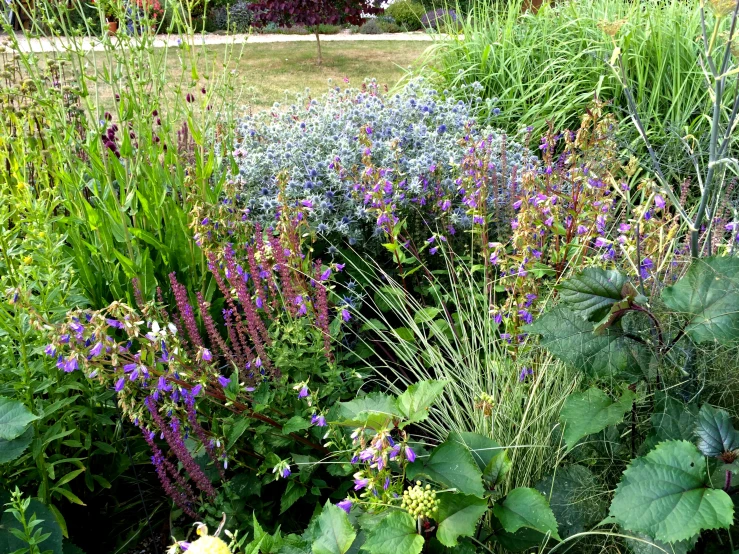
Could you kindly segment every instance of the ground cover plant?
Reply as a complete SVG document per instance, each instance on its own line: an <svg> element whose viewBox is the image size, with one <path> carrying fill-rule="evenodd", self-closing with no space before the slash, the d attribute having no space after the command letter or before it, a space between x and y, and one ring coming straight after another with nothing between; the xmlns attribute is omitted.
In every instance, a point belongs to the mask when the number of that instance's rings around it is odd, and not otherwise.
<svg viewBox="0 0 739 554"><path fill-rule="evenodd" d="M194 33L208 5L165 6L167 27L180 32L177 46L155 48L151 26L165 24L152 6L35 4L39 14L26 38L10 30L1 48L0 226L0 552L46 553L139 551L234 554L484 552L710 552L733 549L737 443L734 370L739 336L739 202L733 146L739 100L736 40L739 4L717 0L697 6L565 4L533 14L471 6L425 6L417 12L453 9L475 34L434 47L437 71L467 47L471 53L506 19L507 53L527 29L541 42L535 54L557 69L548 78L571 79L563 39L597 56L578 86L597 80L602 94L518 100L498 81L515 61L488 52L489 74L457 76L440 88L437 78L410 78L398 84L334 77L323 94L302 90L278 102L256 89L267 110L241 106L243 80L234 72L257 47L281 56L295 45L201 48ZM655 32L678 20L695 22L698 35L690 47L680 37L659 59L688 90L680 134L661 125L666 96L648 103L636 55L655 46ZM43 55L20 47L30 33L66 36ZM641 9L652 34L614 16ZM130 29L115 38L102 32L113 15ZM264 3L262 17L283 18L285 7ZM82 33L100 35L100 50L85 49ZM515 79L519 92L530 85L522 72ZM680 52L697 56L690 68Z"/></svg>

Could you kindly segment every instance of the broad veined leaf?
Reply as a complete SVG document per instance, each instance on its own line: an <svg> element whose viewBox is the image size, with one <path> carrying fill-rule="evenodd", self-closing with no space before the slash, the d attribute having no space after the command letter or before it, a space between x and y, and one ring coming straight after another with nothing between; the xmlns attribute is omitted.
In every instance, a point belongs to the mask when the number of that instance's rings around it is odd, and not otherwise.
<svg viewBox="0 0 739 554"><path fill-rule="evenodd" d="M462 536L474 536L478 520L486 513L488 506L487 500L468 495L449 493L441 493L439 497L440 503L436 519L438 523L437 538L444 545L450 547L457 545L457 539Z"/></svg>
<svg viewBox="0 0 739 554"><path fill-rule="evenodd" d="M9 440L15 439L25 432L27 425L39 418L29 411L24 404L16 400L4 397L0 397L0 439Z"/></svg>
<svg viewBox="0 0 739 554"><path fill-rule="evenodd" d="M443 392L446 381L430 380L426 380L410 386L405 392L398 397L396 402L398 409L406 420L403 425L422 421L428 418L429 408Z"/></svg>
<svg viewBox="0 0 739 554"><path fill-rule="evenodd" d="M350 521L345 511L329 502L327 502L318 518L318 525L321 532L312 544L313 554L345 554L350 548L356 537L356 532Z"/></svg>
<svg viewBox="0 0 739 554"><path fill-rule="evenodd" d="M739 433L735 430L730 417L726 411L704 404L699 411L695 433L698 439L697 445L700 451L705 455L711 457L719 457L722 453L731 452L739 448Z"/></svg>
<svg viewBox="0 0 739 554"><path fill-rule="evenodd" d="M626 276L617 271L598 268L587 268L575 276L565 281L558 287L561 301L584 319L592 321L599 321L607 315L612 305L623 299L623 288L627 280Z"/></svg>
<svg viewBox="0 0 739 554"><path fill-rule="evenodd" d="M506 449L489 437L477 433L467 432L458 433L454 432L449 434L448 440L453 440L462 443L470 452L482 473L483 478L492 488L499 484L511 468L511 462Z"/></svg>
<svg viewBox="0 0 739 554"><path fill-rule="evenodd" d="M668 441L660 444L645 456L635 459L625 471L615 493L610 510L612 516L626 530L644 533L661 541L670 543L689 539L703 530L729 527L733 520L733 504L729 496L722 490L709 488L705 459L696 446L686 441Z"/></svg>
<svg viewBox="0 0 739 554"><path fill-rule="evenodd" d="M367 551L371 554L419 554L423 548L424 540L416 531L416 520L406 512L397 510L392 512L370 531L364 544L361 549Z"/></svg>
<svg viewBox="0 0 739 554"><path fill-rule="evenodd" d="M467 447L463 444L450 437L447 441L435 448L425 463L419 460L408 466L407 472L408 479L413 480L417 476L422 474L427 476L431 479L448 487L457 489L460 493L481 497L485 493L482 483L482 473Z"/></svg>
<svg viewBox="0 0 739 554"><path fill-rule="evenodd" d="M426 307L418 310L414 315L414 322L418 324L431 322L440 312L440 309L433 307Z"/></svg>
<svg viewBox="0 0 739 554"><path fill-rule="evenodd" d="M604 391L594 387L582 393L574 393L569 395L565 401L560 414L560 422L564 427L563 437L568 449L572 449L580 439L588 435L599 432L607 427L621 422L624 416L631 408L635 398L635 394L627 388L616 402L612 401Z"/></svg>
<svg viewBox="0 0 739 554"><path fill-rule="evenodd" d="M20 457L30 444L33 438L33 427L29 426L21 435L11 440L0 439L0 464L7 463Z"/></svg>
<svg viewBox="0 0 739 554"><path fill-rule="evenodd" d="M307 493L307 488L302 484L294 480L289 480L285 491L280 500L280 514L284 513L287 510L298 500Z"/></svg>
<svg viewBox="0 0 739 554"><path fill-rule="evenodd" d="M400 418L402 414L398 408L395 398L381 393L371 393L364 396L348 402L343 402L339 404L339 423L350 425L364 426L365 425L372 428L377 428L385 426L394 418Z"/></svg>
<svg viewBox="0 0 739 554"><path fill-rule="evenodd" d="M500 522L503 528L509 533L515 533L523 528L531 529L543 534L549 533L553 537L560 541L557 523L553 513L545 497L538 490L531 488L517 488L510 491L503 502L495 504L493 511L494 515Z"/></svg>
<svg viewBox="0 0 739 554"><path fill-rule="evenodd" d="M283 434L287 435L293 433L303 430L307 429L311 426L310 422L306 419L299 416L292 416L284 425L282 429Z"/></svg>
<svg viewBox="0 0 739 554"><path fill-rule="evenodd" d="M607 506L604 500L602 488L595 477L589 469L580 465L572 465L559 468L553 476L548 476L535 485L536 489L546 497L558 524L559 535L563 539L586 530L601 521L607 513Z"/></svg>
<svg viewBox="0 0 739 554"><path fill-rule="evenodd" d="M674 285L664 289L661 296L665 304L671 309L684 315L689 318L685 332L693 341L700 343L717 341L722 344L728 344L739 340L739 257L711 257L693 262L685 275Z"/></svg>
<svg viewBox="0 0 739 554"><path fill-rule="evenodd" d="M698 540L698 536L694 537L693 539L674 543L665 543L649 537L643 534L637 533L635 537L624 539L632 554L686 554L692 550Z"/></svg>
<svg viewBox="0 0 739 554"><path fill-rule="evenodd" d="M560 306L542 315L533 324L523 327L526 331L541 335L541 345L556 357L593 377L602 378L612 378L616 377L637 378L643 377L648 371L651 354L645 345L625 336L622 331L614 326L595 334L593 323L584 320L570 310Z"/></svg>

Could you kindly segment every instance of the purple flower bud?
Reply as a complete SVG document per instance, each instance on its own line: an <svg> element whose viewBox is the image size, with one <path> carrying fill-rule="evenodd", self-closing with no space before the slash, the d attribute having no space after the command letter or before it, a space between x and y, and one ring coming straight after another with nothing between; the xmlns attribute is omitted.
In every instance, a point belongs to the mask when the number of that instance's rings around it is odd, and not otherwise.
<svg viewBox="0 0 739 554"><path fill-rule="evenodd" d="M337 506L343 510L348 514L349 514L352 506L352 500L348 498L338 503L337 502Z"/></svg>
<svg viewBox="0 0 739 554"><path fill-rule="evenodd" d="M230 383L230 378L227 378L223 376L219 376L218 379L220 385L224 388L226 388Z"/></svg>
<svg viewBox="0 0 739 554"><path fill-rule="evenodd" d="M406 446L405 449L405 456L408 462L412 463L416 460L416 455L412 448L410 446Z"/></svg>
<svg viewBox="0 0 739 554"><path fill-rule="evenodd" d="M291 475L291 471L289 466L283 469L281 474L283 478L287 478Z"/></svg>
<svg viewBox="0 0 739 554"><path fill-rule="evenodd" d="M203 349L202 355L202 359L205 361L211 361L213 357L211 352L207 349Z"/></svg>
<svg viewBox="0 0 739 554"><path fill-rule="evenodd" d="M125 385L125 379L126 378L122 377L117 380L117 381L115 385L115 391L120 393L123 389Z"/></svg>
<svg viewBox="0 0 739 554"><path fill-rule="evenodd" d="M93 347L88 354L92 357L96 357L100 355L102 351L103 345L101 341L98 341Z"/></svg>
<svg viewBox="0 0 739 554"><path fill-rule="evenodd" d="M351 313L346 309L342 309L341 312L341 316L344 322L348 322L351 318Z"/></svg>
<svg viewBox="0 0 739 554"><path fill-rule="evenodd" d="M320 275L320 280L323 281L328 280L331 274L331 270L332 269L328 268Z"/></svg>

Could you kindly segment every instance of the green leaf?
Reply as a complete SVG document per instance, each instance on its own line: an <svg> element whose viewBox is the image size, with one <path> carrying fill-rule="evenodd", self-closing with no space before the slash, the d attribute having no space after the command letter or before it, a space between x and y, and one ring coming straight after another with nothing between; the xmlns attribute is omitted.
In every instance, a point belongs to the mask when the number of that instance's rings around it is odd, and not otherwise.
<svg viewBox="0 0 739 554"><path fill-rule="evenodd" d="M251 422L248 418L241 418L232 425L229 429L227 436L227 440L226 451L231 450L235 444L238 440L243 434L249 426Z"/></svg>
<svg viewBox="0 0 739 554"><path fill-rule="evenodd" d="M343 402L339 404L339 423L350 425L367 426L376 429L388 425L393 418L399 418L401 414L397 406L395 398L381 393L371 393L364 396L348 402Z"/></svg>
<svg viewBox="0 0 739 554"><path fill-rule="evenodd" d="M65 540L63 543L63 551L62 549L63 554L85 554L83 550L75 545Z"/></svg>
<svg viewBox="0 0 739 554"><path fill-rule="evenodd" d="M382 522L369 532L366 540L362 548L372 554L419 554L423 547L424 539L416 533L416 523L413 517L406 512L397 510L390 513Z"/></svg>
<svg viewBox="0 0 739 554"><path fill-rule="evenodd" d="M11 440L0 439L0 464L7 463L20 457L30 444L33 438L33 427L29 426L20 436Z"/></svg>
<svg viewBox="0 0 739 554"><path fill-rule="evenodd" d="M711 457L717 457L726 452L730 452L739 448L739 433L735 430L730 417L726 411L714 408L708 404L704 404L701 408L699 413L695 432L698 438L697 446L704 455Z"/></svg>
<svg viewBox="0 0 739 554"><path fill-rule="evenodd" d="M418 310L414 315L414 323L418 324L431 322L440 312L439 308L433 307L426 307Z"/></svg>
<svg viewBox="0 0 739 554"><path fill-rule="evenodd" d="M655 410L650 419L656 441L654 445L659 442L670 440L684 440L693 441L694 433L697 417L697 408L693 405L688 405L659 391L655 396Z"/></svg>
<svg viewBox="0 0 739 554"><path fill-rule="evenodd" d="M644 533L663 542L676 542L689 539L706 529L728 528L733 520L733 504L730 498L724 491L709 488L705 459L694 444L684 441L671 441L661 443L645 456L634 460L625 471L615 493L609 512L624 529Z"/></svg>
<svg viewBox="0 0 739 554"><path fill-rule="evenodd" d="M454 432L449 434L448 440L454 440L463 444L470 452L482 473L483 479L492 487L497 486L502 480L511 468L511 462L506 449L490 438L484 435L470 432L466 432L458 433Z"/></svg>
<svg viewBox="0 0 739 554"><path fill-rule="evenodd" d="M347 514L341 509L327 501L318 519L318 524L320 531L320 535L312 542L312 549L314 554L345 554L350 548L356 537L356 532L350 522Z"/></svg>
<svg viewBox="0 0 739 554"><path fill-rule="evenodd" d="M642 378L648 370L651 354L645 345L627 337L615 326L605 329L598 334L594 333L594 324L584 320L571 311L563 307L558 307L539 317L533 324L523 327L526 331L541 335L541 345L554 356L595 378Z"/></svg>
<svg viewBox="0 0 739 554"><path fill-rule="evenodd" d="M664 303L671 309L684 315L689 318L685 332L695 343L714 342L728 344L739 340L739 257L711 257L694 261L684 276L674 285L664 289L661 296Z"/></svg>
<svg viewBox="0 0 739 554"><path fill-rule="evenodd" d="M584 319L592 321L599 321L607 315L612 305L622 300L623 296L622 292L627 280L626 276L617 271L598 268L587 268L580 273L565 281L559 286L560 300Z"/></svg>
<svg viewBox="0 0 739 554"><path fill-rule="evenodd" d="M287 510L299 499L306 494L307 490L305 486L294 480L290 480L287 485L286 489L280 500L280 514L284 513Z"/></svg>
<svg viewBox="0 0 739 554"><path fill-rule="evenodd" d="M439 497L440 503L436 519L438 524L437 537L442 544L449 547L456 546L458 537L463 536L474 536L478 520L485 514L488 508L487 500L473 496L450 493L441 493Z"/></svg>
<svg viewBox="0 0 739 554"><path fill-rule="evenodd" d="M9 441L15 439L25 432L28 424L38 419L38 417L31 413L24 404L16 400L4 397L0 397L0 438Z"/></svg>
<svg viewBox="0 0 739 554"><path fill-rule="evenodd" d="M626 388L619 399L614 402L600 389L593 387L582 393L574 393L569 395L565 401L561 411L559 421L564 427L563 437L568 449L572 449L580 439L588 435L601 431L607 427L622 422L624 415L631 409L636 395Z"/></svg>
<svg viewBox="0 0 739 554"><path fill-rule="evenodd" d="M545 497L539 492L532 488L516 488L510 492L502 503L496 504L493 508L493 512L507 533L515 533L522 528L528 528L544 534L548 533L556 539L560 540L556 519Z"/></svg>
<svg viewBox="0 0 739 554"><path fill-rule="evenodd" d="M438 397L442 394L446 381L430 380L426 380L410 386L405 392L398 397L396 402L398 410L406 419L402 426L412 423L416 423L425 420L428 416L430 406L435 402Z"/></svg>
<svg viewBox="0 0 739 554"><path fill-rule="evenodd" d="M298 416L293 416L283 425L282 432L286 435L307 429L311 426L310 422L306 419L302 417Z"/></svg>
<svg viewBox="0 0 739 554"><path fill-rule="evenodd" d="M564 539L570 536L587 530L599 522L606 516L607 506L603 498L604 491L591 471L586 467L579 465L571 465L557 469L555 475L546 477L536 484L535 488L549 500L549 504L557 521L560 537Z"/></svg>
<svg viewBox="0 0 739 554"><path fill-rule="evenodd" d="M467 447L451 435L447 441L435 448L425 463L418 461L408 466L408 479L413 480L419 475L423 474L433 480L450 488L454 488L461 493L482 497L485 492L482 483L482 473Z"/></svg>

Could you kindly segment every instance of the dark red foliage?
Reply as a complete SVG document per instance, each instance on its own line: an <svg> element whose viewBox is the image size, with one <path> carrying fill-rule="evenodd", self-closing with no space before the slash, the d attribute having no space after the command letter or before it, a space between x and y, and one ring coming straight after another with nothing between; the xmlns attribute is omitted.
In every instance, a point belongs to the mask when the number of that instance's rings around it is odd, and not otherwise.
<svg viewBox="0 0 739 554"><path fill-rule="evenodd" d="M361 13L376 14L381 12L382 10L371 5L365 0L260 0L252 6L256 13L255 21L259 25L270 23L286 26L299 25L309 27L314 27L320 24L337 24L348 23L357 25L361 23Z"/></svg>

